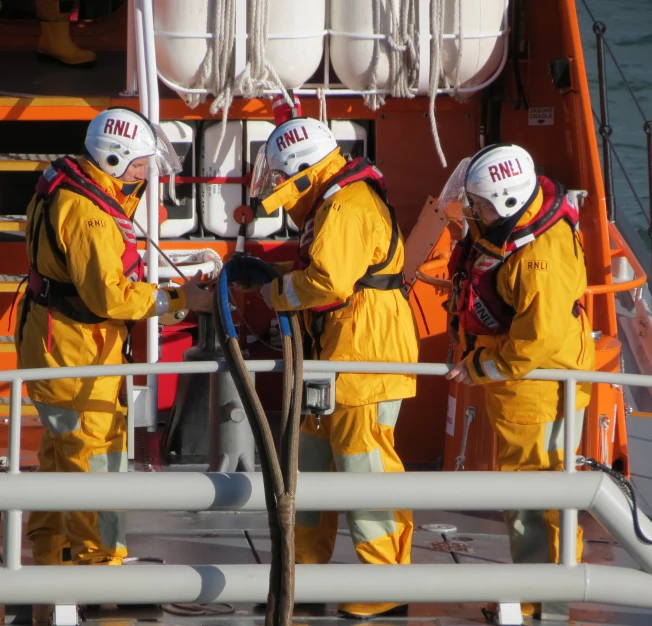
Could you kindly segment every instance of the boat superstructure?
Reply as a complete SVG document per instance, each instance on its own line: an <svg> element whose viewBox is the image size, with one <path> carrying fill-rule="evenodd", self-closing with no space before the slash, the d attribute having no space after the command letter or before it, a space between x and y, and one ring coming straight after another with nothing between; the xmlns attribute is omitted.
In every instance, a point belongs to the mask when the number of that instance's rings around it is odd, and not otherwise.
<svg viewBox="0 0 652 626"><path fill-rule="evenodd" d="M155 179L135 218L147 233L139 241L152 283L179 279L157 248L173 259L185 275L212 270L231 257L243 235L245 253L271 262L294 259L298 231L286 214L264 215L249 198L248 187L256 152L274 127L274 98L300 97L304 115L326 119L345 153L370 157L385 174L399 225L406 238L406 276L421 338L418 395L404 402L396 434L398 451L409 472L392 486L328 475L319 485L299 476L297 507L398 507L415 508L414 568L399 572L358 570L348 531L340 530L332 569L297 568L297 603L326 603L295 610L295 621L338 622L332 601L349 598L372 601L392 595L412 601L408 618L387 619L445 625L483 623L482 601L502 601L502 624L519 624L518 600L549 600L549 624L564 615L557 602L570 602L573 623L646 624L652 609L645 592L652 558L642 536L652 537L652 524L642 512L637 535L628 501L604 472L575 471L575 455L567 454L567 471L556 476L495 474L496 440L485 414L482 388L449 384L443 377L455 355L446 336L447 260L464 227L460 219L439 209L438 196L458 162L490 143L511 142L526 146L545 175L563 181L580 206L580 226L590 283L582 301L594 332L598 368L579 453L612 469L614 477L634 478L641 510L648 513L644 442L648 435L649 385L648 353L645 261L630 248L609 211L610 176L603 178L574 0L552 0L544 11L523 0L141 0L129 0L109 16L72 24L75 39L99 50L98 64L90 70L38 65L33 53L39 25L30 19L0 19L0 232L1 405L5 421L0 440L8 451L0 506L6 521L0 601L6 604L6 623L24 623L33 604L55 604L53 622L60 625L108 619L169 621L175 623L261 621L270 544L258 473L217 474L211 394L228 393L210 322L190 314L143 324L134 337L137 364L118 370L129 378L131 473L81 485L74 476L33 474L41 426L22 385L29 376L64 376L66 372L16 372L13 302L27 268L23 241L24 211L36 180L53 155L79 153L88 120L109 106L132 106L162 124L184 164L176 179ZM131 562L126 567L52 573L30 566L29 544L21 540L22 511L114 507L130 509L128 535ZM278 321L258 297L234 294L234 316L259 395L274 429L281 407ZM515 507L565 508L561 565L512 566L500 510ZM118 613L88 610L79 617L76 605L165 603L169 612L123 606ZM576 510L586 533L585 563L573 562ZM323 377L347 366L305 362L305 371ZM567 403L580 376L562 372L538 373L567 380ZM164 204L169 219L158 225L159 204ZM233 603L188 609L187 603ZM355 364L365 368L398 367L390 364ZM175 613L171 603L186 603Z"/></svg>

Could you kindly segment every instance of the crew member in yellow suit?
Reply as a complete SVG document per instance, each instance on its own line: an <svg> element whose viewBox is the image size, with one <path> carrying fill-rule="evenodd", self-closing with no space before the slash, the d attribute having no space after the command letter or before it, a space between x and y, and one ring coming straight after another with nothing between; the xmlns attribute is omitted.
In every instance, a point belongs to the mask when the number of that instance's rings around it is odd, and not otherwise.
<svg viewBox="0 0 652 626"><path fill-rule="evenodd" d="M404 261L403 241L390 205L386 203L383 177L366 159L346 163L328 126L312 118L293 118L277 127L259 152L252 192L263 199L264 209L271 214L282 206L301 230L298 260L283 276L262 287L261 294L275 310L303 310L305 325L312 337L313 357L327 360L416 362L418 358L418 335L412 311L406 297L402 273ZM299 471L400 472L405 470L394 448L394 431L402 399L416 394L415 376L356 373L342 373L337 376L334 413L321 417L307 416L300 431ZM348 511L347 522L360 562L373 564L409 564L413 523L410 511ZM338 524L338 512L298 512L296 518L296 559L299 564L327 563L333 554ZM406 613L406 604L388 602L375 604L349 603L338 606L343 614L356 617Z"/></svg>
<svg viewBox="0 0 652 626"><path fill-rule="evenodd" d="M453 253L449 267L454 287L449 305L455 335L459 332L465 357L446 377L462 383L484 385L487 414L498 437L498 466L501 471L563 470L564 397L563 382L518 380L536 368L591 370L595 367L595 349L590 326L580 302L587 284L585 261L577 230L579 214L573 200L557 182L536 174L533 159L524 149L510 144L495 144L484 149L461 165L466 169L464 188L467 204L469 232ZM559 511L505 511L513 561L517 563L559 562ZM574 448L579 447L585 408L590 400L590 383L577 386ZM522 603L524 615L540 614L540 604ZM582 553L582 530L578 529L578 561Z"/></svg>
<svg viewBox="0 0 652 626"><path fill-rule="evenodd" d="M76 160L69 157L53 162L38 182L37 193L28 207L26 232L27 254L31 265L27 290L21 302L16 333L19 368L54 368L66 366L114 365L123 363L128 355L128 326L134 321L186 308L210 312L213 303L210 292L199 288L200 275L178 288L162 289L142 281L143 273L131 220L145 187L149 158L154 157L162 174L180 169L177 156L161 130L135 111L116 107L98 114L88 127L83 158ZM27 382L27 389L45 429L39 452L39 472L107 472L127 471L125 413L119 401L120 376L50 380ZM127 552L125 544L123 514L112 512L33 512L28 521L28 537L32 542L35 563L43 565L62 564L70 547L72 563L120 565Z"/></svg>
<svg viewBox="0 0 652 626"><path fill-rule="evenodd" d="M76 3L72 0L36 0L36 15L41 24L41 31L37 46L37 53L42 60L54 60L69 66L86 67L92 66L96 60L96 55L93 51L81 49L72 41L70 33L70 18Z"/></svg>

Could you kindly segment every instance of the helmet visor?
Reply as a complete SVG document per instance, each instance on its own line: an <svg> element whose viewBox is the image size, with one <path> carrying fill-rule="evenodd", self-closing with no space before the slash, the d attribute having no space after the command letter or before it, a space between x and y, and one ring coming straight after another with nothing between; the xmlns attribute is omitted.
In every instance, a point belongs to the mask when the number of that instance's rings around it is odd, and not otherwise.
<svg viewBox="0 0 652 626"><path fill-rule="evenodd" d="M276 170L270 170L266 156L266 142L258 150L254 164L250 188L250 198L256 198L262 201L267 197L272 194L275 188L287 178L283 173Z"/></svg>
<svg viewBox="0 0 652 626"><path fill-rule="evenodd" d="M467 157L462 160L451 175L441 191L438 204L440 210L450 219L479 219L473 210L473 204L466 193L465 188L465 181L471 158Z"/></svg>
<svg viewBox="0 0 652 626"><path fill-rule="evenodd" d="M173 175L182 171L182 164L172 144L161 127L155 124L150 124L154 133L156 141L156 153L153 155L157 172L151 171L152 174L157 174L163 176Z"/></svg>

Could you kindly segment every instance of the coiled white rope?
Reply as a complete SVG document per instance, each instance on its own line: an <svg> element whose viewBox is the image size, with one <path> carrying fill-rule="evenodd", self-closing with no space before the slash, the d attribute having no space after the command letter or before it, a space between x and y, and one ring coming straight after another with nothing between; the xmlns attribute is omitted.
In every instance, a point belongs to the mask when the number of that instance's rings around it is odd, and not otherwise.
<svg viewBox="0 0 652 626"><path fill-rule="evenodd" d="M416 20L416 6L414 1L400 2L400 0L389 0L390 18L390 30L387 41L390 51L390 73L392 96L397 97L412 98L413 95L410 90L411 85L415 83L418 78L419 59L417 49L417 32L415 28ZM401 6L397 12L396 2Z"/></svg>
<svg viewBox="0 0 652 626"><path fill-rule="evenodd" d="M390 25L385 40L374 38L369 89L374 92L378 89L377 76L382 44L387 47L390 74L389 81L389 91L393 97L414 98L410 88L417 81L419 64L418 51L418 34L415 29L416 17L416 0L372 0L372 22L374 35L383 34L383 23L385 17ZM372 110L376 110L386 102L382 94L372 93L364 96L365 104Z"/></svg>
<svg viewBox="0 0 652 626"><path fill-rule="evenodd" d="M383 21L388 21L388 31L385 35L385 39L374 38L369 87L369 91L378 91L377 77L382 47L386 45L389 64L389 82L388 89L393 97L413 98L412 89L418 80L419 64L418 46L420 37L430 37L430 68L428 94L429 98L429 117L432 134L438 156L443 167L448 167L437 129L435 101L440 84L452 89L452 95L456 96L460 86L460 75L463 46L463 0L455 0L455 12L457 24L458 40L457 61L455 71L455 83L451 86L446 79L442 62L443 56L445 0L430 0L430 33L419 33L415 28L416 20L416 0L372 0L372 19L374 35L383 34ZM376 110L385 103L385 98L376 92L364 95L365 104L372 110Z"/></svg>
<svg viewBox="0 0 652 626"><path fill-rule="evenodd" d="M431 0L430 7L430 25L431 43L430 50L431 54L430 61L429 90L428 88L429 102L429 117L431 130L438 156L443 167L447 167L447 163L442 148L436 123L435 110L435 102L441 78L443 74L442 61L444 10L444 0Z"/></svg>
<svg viewBox="0 0 652 626"><path fill-rule="evenodd" d="M373 34L382 34L384 19L389 23L385 40L374 38L369 91L378 91L377 77L382 45L386 46L389 63L389 91L393 97L414 98L411 90L418 80L419 65L418 42L421 36L430 36L429 119L436 150L443 167L447 166L436 123L435 101L440 83L451 89L454 97L460 86L460 74L463 49L463 0L455 0L455 12L457 19L457 57L454 86L449 84L443 71L442 61L444 26L444 0L430 0L430 33L419 33L416 29L416 0L372 0ZM293 102L274 69L264 57L268 34L270 0L247 0L250 29L247 45L247 64L239 77L234 77L236 0L213 0L212 39L201 67L190 82L192 89L205 89L215 96L209 112L214 115L223 111L221 132L214 154L215 162L224 140L229 109L235 93L240 92L244 98L262 97L264 89L279 89L291 107ZM382 94L371 93L364 96L365 105L375 111L386 102ZM184 99L192 109L205 100L205 94L187 94ZM320 118L326 118L325 95L323 90L317 94L320 102Z"/></svg>
<svg viewBox="0 0 652 626"><path fill-rule="evenodd" d="M319 103L319 120L326 125L328 121L327 112L326 96L324 86L317 88L317 96Z"/></svg>
<svg viewBox="0 0 652 626"><path fill-rule="evenodd" d="M236 92L240 92L244 98L250 99L262 96L265 89L279 89L291 107L293 102L277 74L265 57L265 51L268 35L270 0L247 0L250 30L247 42L247 62L243 71L238 77L234 77L234 71L236 36L236 0L213 0L212 40L200 68L191 81L190 89L205 89L215 96L209 110L214 116L222 110L222 125L220 135L212 159L216 162L225 136L229 110ZM205 94L189 94L184 97L192 109L205 100Z"/></svg>
<svg viewBox="0 0 652 626"><path fill-rule="evenodd" d="M458 41L457 58L455 76L455 83L453 87L453 91L452 96L456 97L460 86L460 75L463 52L464 39L463 34L463 7L462 0L456 0L458 21L458 36L457 43Z"/></svg>

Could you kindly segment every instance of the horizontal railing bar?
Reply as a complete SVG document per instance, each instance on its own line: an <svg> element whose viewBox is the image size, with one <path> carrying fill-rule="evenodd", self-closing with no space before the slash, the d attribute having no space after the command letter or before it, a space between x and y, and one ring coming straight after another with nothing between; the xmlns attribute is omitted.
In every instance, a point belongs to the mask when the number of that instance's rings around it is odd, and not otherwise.
<svg viewBox="0 0 652 626"><path fill-rule="evenodd" d="M326 29L324 30L306 33L279 33L269 34L267 38L269 41L284 40L309 39L323 37L328 35L332 36L365 41L386 40L390 38L387 34L359 33ZM182 32L159 30L154 29L154 36L169 39L214 39L213 33L202 33ZM496 32L472 34L464 33L461 38L465 40L497 39L503 36L509 32L508 30L501 30ZM453 41L460 39L459 33L443 34L443 39ZM427 38L432 41L432 35L428 34ZM248 41L251 37L247 34L245 38Z"/></svg>
<svg viewBox="0 0 652 626"><path fill-rule="evenodd" d="M583 564L568 568L552 564L461 564L407 565L329 564L329 565L296 565L295 601L300 603L323 602L441 602L527 601L590 602L652 609L652 595L649 591L652 580L648 574L628 568ZM140 604L179 602L198 603L243 602L266 603L269 586L269 565L140 565L117 567L65 567L30 566L17 571L0 569L0 604L98 604L107 603Z"/></svg>
<svg viewBox="0 0 652 626"><path fill-rule="evenodd" d="M475 472L333 473L302 472L298 477L296 508L301 511L396 510L434 510L589 509L602 484L611 480L603 473L523 472ZM65 473L46 473L0 474L0 510L76 511L139 510L197 511L201 510L266 511L262 474L256 473Z"/></svg>
<svg viewBox="0 0 652 626"><path fill-rule="evenodd" d="M113 376L178 373L179 374L225 372L229 370L224 360L213 361L179 362L144 364L145 363L98 366L88 366L10 370L0 372L0 382L8 382L15 379L26 381L83 377ZM328 361L306 360L304 364L304 371L309 372L384 373L424 375L444 375L454 366L440 363L359 362L345 361ZM555 380L559 381L574 379L579 382L595 382L644 387L652 387L652 375L644 375L608 372L553 369L537 369L522 378L533 380ZM252 360L245 362L247 369L252 372L279 372L284 370L284 362L280 360Z"/></svg>

